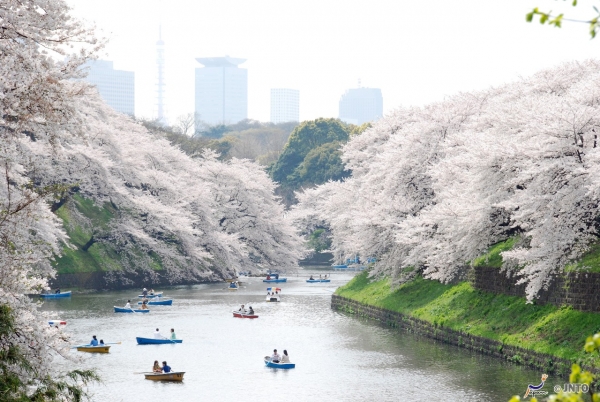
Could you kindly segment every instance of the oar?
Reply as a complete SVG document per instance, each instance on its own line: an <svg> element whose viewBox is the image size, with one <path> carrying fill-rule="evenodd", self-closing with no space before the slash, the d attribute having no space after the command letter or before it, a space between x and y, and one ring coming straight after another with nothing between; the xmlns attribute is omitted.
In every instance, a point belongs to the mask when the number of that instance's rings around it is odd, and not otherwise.
<svg viewBox="0 0 600 402"><path fill-rule="evenodd" d="M113 345L117 344L119 345L123 343L120 341L118 342L114 342L104 343L104 345ZM100 344L99 346L101 346Z"/></svg>
<svg viewBox="0 0 600 402"><path fill-rule="evenodd" d="M133 374L151 374L154 372L133 372Z"/></svg>

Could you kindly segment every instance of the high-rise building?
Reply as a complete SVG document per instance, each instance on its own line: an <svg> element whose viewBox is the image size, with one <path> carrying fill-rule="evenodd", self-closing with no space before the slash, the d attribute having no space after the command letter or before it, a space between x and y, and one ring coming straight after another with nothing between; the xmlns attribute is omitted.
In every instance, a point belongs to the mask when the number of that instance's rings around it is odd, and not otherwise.
<svg viewBox="0 0 600 402"><path fill-rule="evenodd" d="M135 96L134 73L130 71L114 70L112 61L100 60L95 60L87 63L86 65L89 69L86 81L96 86L102 99L109 105L118 111L133 116L135 113Z"/></svg>
<svg viewBox="0 0 600 402"><path fill-rule="evenodd" d="M211 125L236 123L247 118L247 69L237 67L246 59L226 57L196 58L198 62L204 66L195 70L195 111L201 121Z"/></svg>
<svg viewBox="0 0 600 402"><path fill-rule="evenodd" d="M278 88L276 89L271 89L271 105L270 120L272 123L295 122L299 122L299 90Z"/></svg>
<svg viewBox="0 0 600 402"><path fill-rule="evenodd" d="M383 102L381 90L377 88L357 88L353 89L349 89L341 98L339 102L339 117L343 122L360 125L364 123L376 120L383 116Z"/></svg>

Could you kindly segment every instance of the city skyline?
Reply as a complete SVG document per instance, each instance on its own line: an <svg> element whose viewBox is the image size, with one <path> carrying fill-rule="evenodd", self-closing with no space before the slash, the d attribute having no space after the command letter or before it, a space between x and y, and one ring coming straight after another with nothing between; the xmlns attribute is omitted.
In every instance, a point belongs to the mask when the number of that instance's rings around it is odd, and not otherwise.
<svg viewBox="0 0 600 402"><path fill-rule="evenodd" d="M195 68L195 80L194 84L195 98L195 113L201 121L209 125L234 124L248 117L248 70L238 65L245 63L245 59L226 56L224 57L216 57L196 58L197 62L203 66Z"/></svg>
<svg viewBox="0 0 600 402"><path fill-rule="evenodd" d="M74 8L73 14L95 23L109 43L98 57L114 61L115 68L136 72L136 115L149 118L155 110L156 54L156 36L158 25L162 24L162 37L165 42L166 78L168 85L167 114L170 120L194 110L194 78L195 58L229 54L248 59L248 118L269 121L271 88L296 88L302 92L300 120L337 116L339 97L360 78L364 86L381 88L386 98L384 114L402 106L421 105L442 100L446 97L464 91L478 90L514 81L566 61L597 57L599 40L590 40L585 24L565 23L561 29L525 23L525 14L536 6L545 6L574 18L585 18L592 6L583 0L576 9L562 2L525 0L510 0L500 4L467 0L458 5L439 0L414 3L387 2L383 1L342 3L332 0L324 2L291 2L283 8L273 1L258 0L251 5L239 0L198 4L181 0L174 0L158 12L157 1L131 0L125 3L113 0L97 3L80 0L68 0ZM218 15L227 15L228 24L221 24ZM360 18L369 12L372 18ZM491 20L485 15L495 15Z"/></svg>
<svg viewBox="0 0 600 402"><path fill-rule="evenodd" d="M348 89L341 97L339 103L339 119L350 124L361 125L364 123L375 121L383 116L383 99L381 89L377 88L369 88L361 87L359 82L359 87Z"/></svg>
<svg viewBox="0 0 600 402"><path fill-rule="evenodd" d="M135 72L114 69L113 62L108 60L96 60L86 64L88 74L85 80L95 86L103 100L114 109L120 112L133 116L135 112Z"/></svg>

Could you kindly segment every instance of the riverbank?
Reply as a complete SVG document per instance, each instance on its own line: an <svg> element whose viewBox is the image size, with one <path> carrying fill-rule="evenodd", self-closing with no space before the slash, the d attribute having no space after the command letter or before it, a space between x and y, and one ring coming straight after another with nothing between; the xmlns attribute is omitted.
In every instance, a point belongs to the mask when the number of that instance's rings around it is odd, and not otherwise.
<svg viewBox="0 0 600 402"><path fill-rule="evenodd" d="M444 285L438 282L418 278L392 291L388 279L370 280L365 272L358 275L346 285L337 289L332 302L333 307L373 318L430 337L516 362L555 372L567 372L570 368L570 363L577 363L600 372L600 360L597 356L584 353L583 348L586 337L600 331L600 314L596 313L576 311L569 307L527 304L524 298L490 293L475 289L467 282L451 285ZM395 316L385 315L385 311L401 314ZM368 307L378 308L371 311ZM336 295L342 299L336 300Z"/></svg>

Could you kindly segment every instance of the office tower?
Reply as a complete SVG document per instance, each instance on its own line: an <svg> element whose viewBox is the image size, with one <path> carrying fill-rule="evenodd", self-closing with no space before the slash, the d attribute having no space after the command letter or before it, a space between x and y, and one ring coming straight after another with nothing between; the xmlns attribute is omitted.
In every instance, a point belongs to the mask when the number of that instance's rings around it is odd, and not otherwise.
<svg viewBox="0 0 600 402"><path fill-rule="evenodd" d="M118 70L113 69L113 61L98 60L87 62L86 67L89 68L86 81L96 86L102 99L109 105L119 112L133 116L135 112L134 72Z"/></svg>
<svg viewBox="0 0 600 402"><path fill-rule="evenodd" d="M225 56L226 57L196 58L198 62L204 66L195 70L195 110L200 120L210 125L225 124L233 124L247 118L247 69L237 67L247 60Z"/></svg>
<svg viewBox="0 0 600 402"><path fill-rule="evenodd" d="M276 89L271 89L271 107L270 120L272 123L295 122L299 122L299 90L278 88Z"/></svg>
<svg viewBox="0 0 600 402"><path fill-rule="evenodd" d="M156 58L157 68L156 102L157 108L157 120L162 124L166 124L165 109L165 73L164 69L165 65L164 52L164 42L162 39L162 30L159 24L159 39L156 43L157 59Z"/></svg>
<svg viewBox="0 0 600 402"><path fill-rule="evenodd" d="M381 90L377 88L357 88L349 89L341 98L339 104L339 117L343 122L360 125L364 123L376 120L383 116L383 103Z"/></svg>

